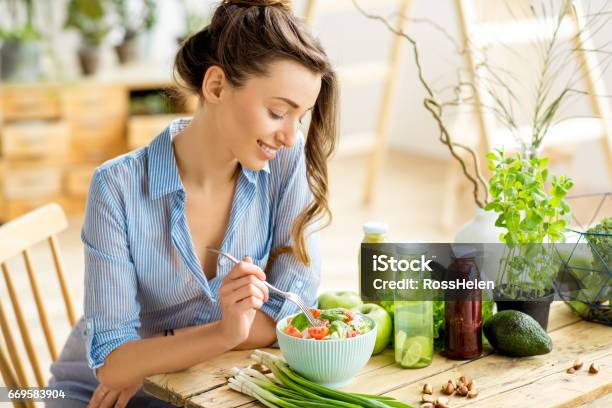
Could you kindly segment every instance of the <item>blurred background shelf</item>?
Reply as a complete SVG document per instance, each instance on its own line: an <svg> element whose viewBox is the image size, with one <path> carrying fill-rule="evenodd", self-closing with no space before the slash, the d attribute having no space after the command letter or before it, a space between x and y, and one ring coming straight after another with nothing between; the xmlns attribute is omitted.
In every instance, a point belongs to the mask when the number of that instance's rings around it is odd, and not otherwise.
<svg viewBox="0 0 612 408"><path fill-rule="evenodd" d="M172 80L142 66L132 65L96 76L66 83L2 84L0 95L0 213L0 222L5 222L33 209L43 203L57 200L63 204L70 215L83 213L90 178L95 167L107 160L127 151L144 146L174 118L189 115L198 100L181 100L176 97L177 93L168 91L174 86Z"/></svg>

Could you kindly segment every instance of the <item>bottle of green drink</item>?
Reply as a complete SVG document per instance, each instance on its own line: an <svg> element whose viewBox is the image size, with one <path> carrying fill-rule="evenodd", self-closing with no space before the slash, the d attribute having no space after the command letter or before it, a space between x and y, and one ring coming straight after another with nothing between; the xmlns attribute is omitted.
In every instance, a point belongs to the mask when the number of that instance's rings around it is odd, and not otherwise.
<svg viewBox="0 0 612 408"><path fill-rule="evenodd" d="M433 301L396 301L394 303L395 313L394 317L395 331L395 339L394 343L395 351L395 361L404 368L419 368L429 366L433 359Z"/></svg>

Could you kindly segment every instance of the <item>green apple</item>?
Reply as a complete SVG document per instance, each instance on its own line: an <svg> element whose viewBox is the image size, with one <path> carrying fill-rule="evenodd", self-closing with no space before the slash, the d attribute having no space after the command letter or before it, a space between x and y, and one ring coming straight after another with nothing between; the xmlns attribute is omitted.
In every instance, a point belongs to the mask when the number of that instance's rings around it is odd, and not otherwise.
<svg viewBox="0 0 612 408"><path fill-rule="evenodd" d="M393 327L391 318L388 312L382 307L376 304L371 303L367 303L362 305L358 311L374 320L377 326L377 332L375 346L372 354L377 354L381 352L386 348L390 341Z"/></svg>
<svg viewBox="0 0 612 408"><path fill-rule="evenodd" d="M356 309L360 307L363 303L360 297L357 293L350 291L339 291L335 292L326 292L321 294L318 298L318 309L330 309L337 308Z"/></svg>

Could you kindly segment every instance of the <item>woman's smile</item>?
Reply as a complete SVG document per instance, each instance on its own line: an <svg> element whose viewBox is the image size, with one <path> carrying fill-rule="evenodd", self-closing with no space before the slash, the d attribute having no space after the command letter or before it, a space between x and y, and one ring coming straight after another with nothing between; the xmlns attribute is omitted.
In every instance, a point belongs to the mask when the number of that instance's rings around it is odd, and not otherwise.
<svg viewBox="0 0 612 408"><path fill-rule="evenodd" d="M268 144L267 144L260 140L257 141L259 148L260 146L260 152L262 152L262 156L267 160L271 160L274 159L279 148L278 147L276 148Z"/></svg>

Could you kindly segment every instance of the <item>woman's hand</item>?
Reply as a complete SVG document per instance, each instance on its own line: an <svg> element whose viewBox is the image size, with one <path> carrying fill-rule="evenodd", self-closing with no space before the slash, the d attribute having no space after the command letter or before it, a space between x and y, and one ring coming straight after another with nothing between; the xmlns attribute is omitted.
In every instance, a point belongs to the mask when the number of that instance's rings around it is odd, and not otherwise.
<svg viewBox="0 0 612 408"><path fill-rule="evenodd" d="M126 407L130 399L140 388L143 384L138 384L132 387L120 390L113 390L104 386L101 383L94 392L87 408L122 408Z"/></svg>
<svg viewBox="0 0 612 408"><path fill-rule="evenodd" d="M219 291L221 303L222 317L220 328L225 339L237 345L245 341L248 337L256 312L268 299L268 289L262 282L266 277L263 271L254 263L250 257L246 257L243 261L235 265L231 271L224 279Z"/></svg>

